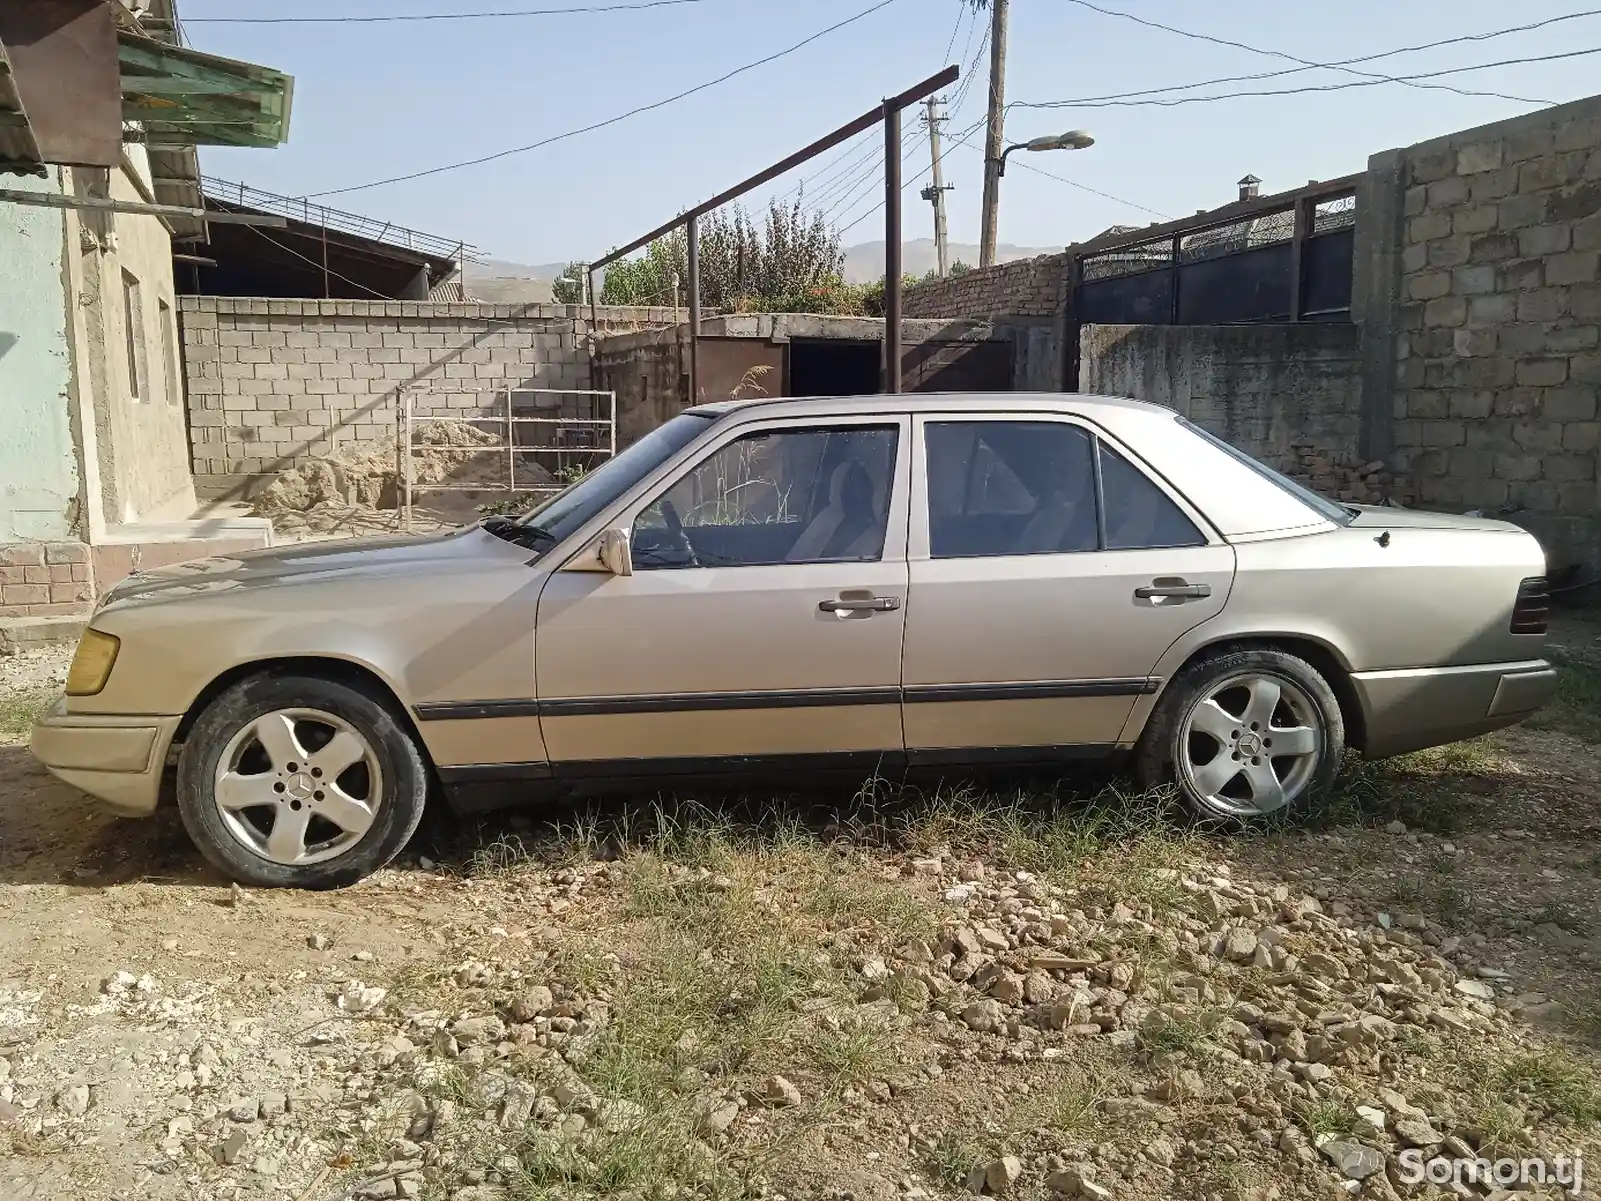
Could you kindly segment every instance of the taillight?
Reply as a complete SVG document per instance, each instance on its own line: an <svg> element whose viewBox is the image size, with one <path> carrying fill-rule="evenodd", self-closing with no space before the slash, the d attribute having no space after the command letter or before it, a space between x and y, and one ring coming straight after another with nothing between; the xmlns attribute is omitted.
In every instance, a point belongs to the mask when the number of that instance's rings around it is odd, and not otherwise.
<svg viewBox="0 0 1601 1201"><path fill-rule="evenodd" d="M1530 577L1520 583L1510 623L1510 632L1514 634L1543 634L1547 633L1549 614L1549 598L1548 583L1546 577Z"/></svg>

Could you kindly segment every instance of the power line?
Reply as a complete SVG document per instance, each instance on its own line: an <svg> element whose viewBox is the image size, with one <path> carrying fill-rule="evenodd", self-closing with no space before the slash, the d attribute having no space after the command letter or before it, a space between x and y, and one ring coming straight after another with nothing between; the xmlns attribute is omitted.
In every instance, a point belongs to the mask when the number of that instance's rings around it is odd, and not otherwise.
<svg viewBox="0 0 1601 1201"><path fill-rule="evenodd" d="M351 286L362 290L381 300L393 300L394 298L365 285L329 268L306 255L279 241L263 231L260 227L252 225L246 227L279 249L292 255Z"/></svg>
<svg viewBox="0 0 1601 1201"><path fill-rule="evenodd" d="M971 12L968 0L957 0L958 6L958 14L956 22L952 30L942 61L949 63L951 50L966 18Z"/></svg>
<svg viewBox="0 0 1601 1201"><path fill-rule="evenodd" d="M1230 83L1249 82L1286 76L1323 68L1335 68L1470 42L1478 42L1538 29L1557 23L1586 17L1601 16L1601 9L1561 15L1533 23L1476 34L1463 35L1322 64L1318 66L1299 66L1276 71L1216 78L1184 84L1088 97L1071 101L1057 102L1063 106L1158 95ZM1040 107L1014 102L1006 107Z"/></svg>
<svg viewBox="0 0 1601 1201"><path fill-rule="evenodd" d="M842 235L870 216L883 208L887 198L881 197L878 202L858 215L846 225L838 228L836 232ZM932 172L932 163L916 174L903 178L902 189L903 193L910 187ZM957 140L970 135L984 122L982 120L955 136ZM903 155L903 161L907 155Z"/></svg>
<svg viewBox="0 0 1601 1201"><path fill-rule="evenodd" d="M1171 215L1082 184L1063 176L1058 175L1019 159L1014 164L1076 189L1167 220L1171 219ZM969 146L972 150L978 148Z"/></svg>
<svg viewBox="0 0 1601 1201"><path fill-rule="evenodd" d="M708 2L706 0L632 0L624 3L561 8L444 13L392 14L364 16L188 17L190 24L363 24L465 20L599 14L636 11Z"/></svg>
<svg viewBox="0 0 1601 1201"><path fill-rule="evenodd" d="M718 77L651 104L639 106L616 116L522 146L471 159L357 185L310 193L304 198L317 198L348 193L426 177L486 163L530 151L617 124L634 116L660 109L796 52L826 36L855 23L892 4L897 0L879 0L875 4L784 49L734 69Z"/></svg>
<svg viewBox="0 0 1601 1201"><path fill-rule="evenodd" d="M864 186L877 179L880 167L885 161L882 150L869 166L844 184L845 197L830 205L824 214L826 218L840 211L849 212L866 194ZM962 80L951 103L947 107L947 112L953 119L960 111L977 76L977 66L988 44L989 32L987 26L978 48L968 63ZM920 140L918 130L914 126L903 133L901 146L903 163L908 161ZM975 21L963 50L964 57L971 46L974 28L979 24ZM840 192L835 190L831 194L839 198Z"/></svg>
<svg viewBox="0 0 1601 1201"><path fill-rule="evenodd" d="M1171 215L1088 186L1036 166L1023 159L1013 159L1013 164L1076 189L1123 205L1163 219L1171 219ZM953 139L955 143L971 150L978 151L979 147L973 146L969 140L973 131L970 130L966 135L960 135Z"/></svg>
<svg viewBox="0 0 1601 1201"><path fill-rule="evenodd" d="M1343 65L1316 62L1283 52L1265 49L1234 40L1182 29L1118 10L1104 8L1088 0L1068 0L1080 7L1105 15L1192 39L1295 62L1309 68L1327 68L1365 77L1376 82L1388 82L1444 90L1467 96L1485 96L1532 104L1550 103L1497 92L1466 90L1447 85L1417 83L1423 76L1386 76L1354 70Z"/></svg>
<svg viewBox="0 0 1601 1201"><path fill-rule="evenodd" d="M872 165L865 170L874 174L882 160L882 144L868 131L860 136L861 143L853 148L849 144L815 172L800 179L780 196L781 201L800 196L813 181L824 178L810 198L814 204L839 194L838 181L848 173L852 178L844 184L844 191L855 191L864 176L857 173L870 154L876 150ZM955 42L970 11L968 0L958 0L959 10L942 61L949 62ZM976 56L964 71L962 82L958 86L956 104L958 108L970 87L977 60ZM965 62L978 24L976 20L968 27L968 33L959 61Z"/></svg>
<svg viewBox="0 0 1601 1201"><path fill-rule="evenodd" d="M1204 96L1116 100L1076 100L1045 102L1019 103L1017 107L1045 109L1079 108L1139 107L1148 106L1167 107L1240 98L1277 96L1336 91L1375 86L1391 82L1407 82L1509 66L1557 61L1601 53L1601 46L1579 50L1543 55L1500 60L1493 62L1390 78L1362 79L1340 84L1308 85L1293 88L1230 92Z"/></svg>

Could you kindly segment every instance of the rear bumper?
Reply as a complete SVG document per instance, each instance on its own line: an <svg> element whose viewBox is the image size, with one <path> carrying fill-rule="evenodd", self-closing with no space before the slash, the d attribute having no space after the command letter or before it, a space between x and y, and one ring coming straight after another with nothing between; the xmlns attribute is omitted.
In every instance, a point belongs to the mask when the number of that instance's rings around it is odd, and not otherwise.
<svg viewBox="0 0 1601 1201"><path fill-rule="evenodd" d="M125 816L146 816L157 808L167 751L181 719L177 717L76 715L67 713L64 699L34 724L30 745L33 755L56 777L96 798L110 809Z"/></svg>
<svg viewBox="0 0 1601 1201"><path fill-rule="evenodd" d="M1551 698L1557 683L1557 670L1544 659L1517 662L1353 673L1352 679L1363 710L1368 757L1382 757L1461 740L1517 723L1545 704Z"/></svg>

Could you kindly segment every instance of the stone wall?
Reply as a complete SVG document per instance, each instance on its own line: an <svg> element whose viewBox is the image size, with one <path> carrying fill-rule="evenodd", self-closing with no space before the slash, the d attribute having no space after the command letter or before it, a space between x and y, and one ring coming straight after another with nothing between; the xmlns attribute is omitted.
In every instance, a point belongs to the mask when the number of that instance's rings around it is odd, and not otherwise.
<svg viewBox="0 0 1601 1201"><path fill-rule="evenodd" d="M1080 334L1081 392L1126 396L1166 405L1252 455L1286 472L1305 474L1304 448L1313 447L1331 463L1354 464L1360 453L1361 360L1358 328L1344 323L1303 323L1255 326L1178 326L1112 325L1084 326Z"/></svg>
<svg viewBox="0 0 1601 1201"><path fill-rule="evenodd" d="M1375 217L1389 226L1394 250L1368 283L1363 322L1373 340L1370 406L1390 408L1388 458L1414 476L1420 506L1450 510L1505 511L1541 537L1555 562L1594 561L1598 554L1597 395L1601 370L1601 98L1593 98L1374 156L1368 174L1390 193L1376 197Z"/></svg>
<svg viewBox="0 0 1601 1201"><path fill-rule="evenodd" d="M904 292L903 315L908 318L988 318L999 316L1056 319L1063 310L1063 287L1066 279L1067 255L1063 253L1010 262L916 285Z"/></svg>
<svg viewBox="0 0 1601 1201"><path fill-rule="evenodd" d="M326 454L342 443L380 443L394 437L401 390L418 390L417 413L445 412L422 394L430 387L452 393L447 405L465 414L489 407L496 388L591 389L589 310L559 305L499 305L380 301L281 300L185 297L181 301L183 352L197 493L205 497L242 497L261 481L309 456ZM597 331L623 330L673 322L680 316L674 309L599 309Z"/></svg>

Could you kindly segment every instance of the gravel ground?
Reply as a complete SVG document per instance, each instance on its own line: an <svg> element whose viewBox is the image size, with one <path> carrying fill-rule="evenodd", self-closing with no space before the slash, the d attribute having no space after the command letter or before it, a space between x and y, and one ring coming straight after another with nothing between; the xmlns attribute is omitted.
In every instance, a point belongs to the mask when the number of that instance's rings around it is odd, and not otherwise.
<svg viewBox="0 0 1601 1201"><path fill-rule="evenodd" d="M1336 799L1303 827L1248 837L1220 837L1163 819L1159 798L965 792L619 805L510 815L462 829L435 817L399 862L353 889L320 894L239 890L209 874L170 812L137 824L111 818L34 766L16 734L0 734L0 1198L281 1199L767 1198L904 1201L983 1196L1236 1200L1415 1195L1409 1162L1585 1154L1601 1166L1600 855L1601 763L1593 675L1577 674L1540 723L1439 752L1353 769ZM44 705L65 674L67 650L0 658L0 714ZM1577 621L1558 638L1579 659L1597 631Z"/></svg>

